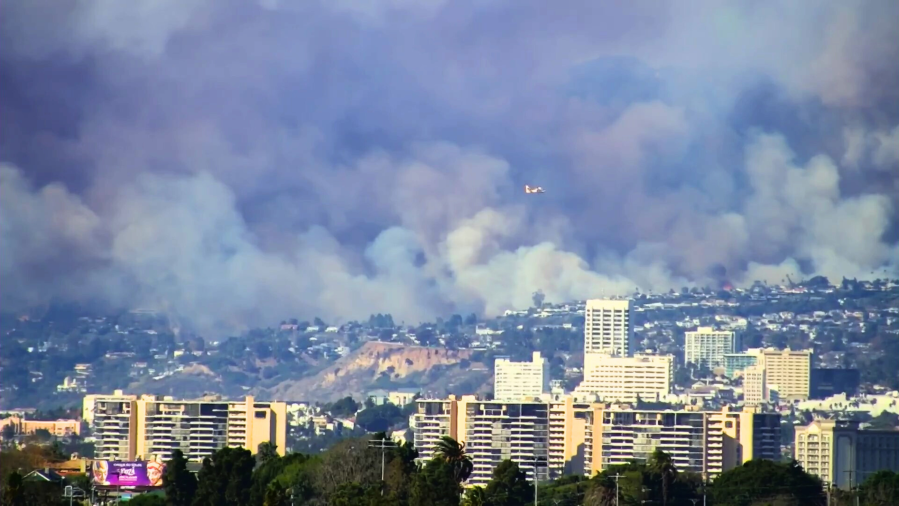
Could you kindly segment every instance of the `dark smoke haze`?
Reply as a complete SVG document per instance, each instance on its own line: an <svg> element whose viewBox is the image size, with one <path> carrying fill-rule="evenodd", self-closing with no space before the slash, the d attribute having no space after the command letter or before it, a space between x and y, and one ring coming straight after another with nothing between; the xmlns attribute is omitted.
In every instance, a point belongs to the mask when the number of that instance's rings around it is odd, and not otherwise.
<svg viewBox="0 0 899 506"><path fill-rule="evenodd" d="M530 305L532 291L542 289L550 301L728 282L739 285L815 274L866 278L899 274L899 2L848 0L561 2L506 0L344 0L300 1L273 0L5 0L0 9L0 269L0 306L9 311L56 299L174 310L207 331L274 322L286 317L356 318L387 311L407 323L451 312L495 312ZM526 197L523 184L542 185L548 193Z"/></svg>

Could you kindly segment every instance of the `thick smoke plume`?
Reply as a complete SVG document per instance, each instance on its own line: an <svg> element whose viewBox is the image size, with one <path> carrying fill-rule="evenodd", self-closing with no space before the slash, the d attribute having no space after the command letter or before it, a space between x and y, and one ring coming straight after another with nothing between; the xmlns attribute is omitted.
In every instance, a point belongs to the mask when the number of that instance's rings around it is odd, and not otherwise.
<svg viewBox="0 0 899 506"><path fill-rule="evenodd" d="M888 0L716 2L355 1L310 2L201 0L110 2L97 0L9 0L0 7L0 254L0 306L9 311L56 299L171 310L211 333L290 317L357 318L384 311L408 323L452 312L492 313L528 305L536 289L557 300L731 282L738 285L820 274L831 278L899 275L899 44L899 3ZM523 184L542 185L547 194L524 195Z"/></svg>

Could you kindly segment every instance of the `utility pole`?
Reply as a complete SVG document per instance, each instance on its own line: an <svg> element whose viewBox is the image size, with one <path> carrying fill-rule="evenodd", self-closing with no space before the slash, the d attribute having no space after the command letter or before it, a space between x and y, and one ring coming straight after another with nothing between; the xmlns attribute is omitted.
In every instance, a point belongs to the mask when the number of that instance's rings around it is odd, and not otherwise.
<svg viewBox="0 0 899 506"><path fill-rule="evenodd" d="M534 506L538 506L538 488L539 478L538 473L539 457L536 455L534 455Z"/></svg>
<svg viewBox="0 0 899 506"><path fill-rule="evenodd" d="M703 494L703 506L706 506L707 496L707 491L708 475L704 473L703 476L702 488Z"/></svg>
<svg viewBox="0 0 899 506"><path fill-rule="evenodd" d="M615 501L616 506L619 506L619 478L623 476L617 473L615 473L617 474L610 477L615 480L616 492L616 503Z"/></svg>
<svg viewBox="0 0 899 506"><path fill-rule="evenodd" d="M369 440L369 448L379 448L381 451L381 473L382 489L381 494L384 494L383 486L385 479L385 464L386 462L385 451L387 448L391 448L396 444L392 441L388 441L385 437L379 440Z"/></svg>

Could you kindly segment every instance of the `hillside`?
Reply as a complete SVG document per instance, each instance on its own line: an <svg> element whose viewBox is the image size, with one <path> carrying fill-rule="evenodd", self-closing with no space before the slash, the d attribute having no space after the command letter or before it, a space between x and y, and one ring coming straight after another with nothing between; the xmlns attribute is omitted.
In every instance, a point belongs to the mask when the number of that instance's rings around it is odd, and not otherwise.
<svg viewBox="0 0 899 506"><path fill-rule="evenodd" d="M486 387L485 383L490 379L491 369L479 363L468 363L472 355L472 350L451 350L378 342L368 342L354 352L344 357L314 376L282 382L266 392L266 397L276 399L312 401L332 401L350 394L358 399L371 389L410 386L420 387L423 391L441 392L456 387L464 387L473 390L480 390Z"/></svg>

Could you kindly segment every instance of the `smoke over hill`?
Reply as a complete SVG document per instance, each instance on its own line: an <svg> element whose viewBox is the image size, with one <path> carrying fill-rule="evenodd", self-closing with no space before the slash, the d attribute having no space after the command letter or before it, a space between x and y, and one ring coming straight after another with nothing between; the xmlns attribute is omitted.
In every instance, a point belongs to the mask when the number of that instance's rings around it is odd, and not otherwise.
<svg viewBox="0 0 899 506"><path fill-rule="evenodd" d="M408 322L450 312L488 312L527 305L538 287L552 300L730 282L736 285L792 275L897 275L899 228L899 46L895 45L899 4L886 0L826 2L635 2L433 1L313 2L190 0L143 2L16 0L4 2L0 19L0 163L0 303L8 310L57 298L146 307L168 306L206 330L269 322L293 315L358 317L384 311ZM524 184L544 186L546 194L524 195Z"/></svg>

